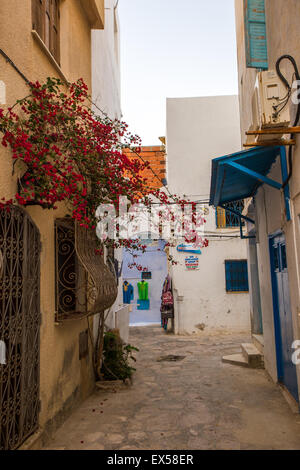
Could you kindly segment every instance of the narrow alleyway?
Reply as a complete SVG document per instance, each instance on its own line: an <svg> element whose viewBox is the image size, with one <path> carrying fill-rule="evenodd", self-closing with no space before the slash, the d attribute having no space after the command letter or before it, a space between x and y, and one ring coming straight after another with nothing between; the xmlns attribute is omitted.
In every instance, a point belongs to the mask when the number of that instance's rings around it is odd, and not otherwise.
<svg viewBox="0 0 300 470"><path fill-rule="evenodd" d="M114 393L98 391L83 404L66 422L57 432L54 440L48 444L48 449L117 450L164 449L168 450L213 449L300 449L300 415L294 414L284 399L279 389L268 377L264 370L246 369L222 363L221 356L237 352L237 346L249 338L238 335L225 335L196 337L166 335L160 328L151 326L131 329L130 343L140 348L133 387ZM179 362L159 362L158 359L169 354L184 356Z"/></svg>

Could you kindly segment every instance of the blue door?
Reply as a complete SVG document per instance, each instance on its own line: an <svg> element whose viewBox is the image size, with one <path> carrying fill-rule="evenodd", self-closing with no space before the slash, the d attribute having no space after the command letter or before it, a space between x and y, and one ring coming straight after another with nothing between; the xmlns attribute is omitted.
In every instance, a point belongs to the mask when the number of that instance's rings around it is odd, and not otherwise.
<svg viewBox="0 0 300 470"><path fill-rule="evenodd" d="M292 361L292 356L293 352L292 345L294 340L291 309L290 302L289 284L286 251L286 244L284 235L280 234L270 240L272 281L275 327L276 343L278 378L285 386L296 400L299 401L298 392L296 368Z"/></svg>

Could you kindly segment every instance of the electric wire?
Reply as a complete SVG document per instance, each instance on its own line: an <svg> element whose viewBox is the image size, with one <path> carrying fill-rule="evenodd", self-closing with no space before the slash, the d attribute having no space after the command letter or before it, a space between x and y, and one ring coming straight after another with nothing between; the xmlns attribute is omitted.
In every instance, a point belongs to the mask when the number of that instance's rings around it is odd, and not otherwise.
<svg viewBox="0 0 300 470"><path fill-rule="evenodd" d="M13 67L26 83L29 87L30 86L30 82L27 78L16 65L5 52L1 49L0 48L0 53L11 66ZM162 180L153 169L151 166L150 169L153 174L158 180L168 193L170 197L174 199L174 197L169 190ZM94 102L90 99L89 98L89 102L97 109L106 117L109 118L109 115L104 111ZM144 158L135 151L131 149L129 149L134 153L142 160L145 165L147 162ZM118 1L117 4L115 8L118 6ZM125 147L128 148L130 147Z"/></svg>
<svg viewBox="0 0 300 470"><path fill-rule="evenodd" d="M300 76L297 64L294 58L290 55L283 55L279 57L276 63L276 70L279 77L288 90L289 97L290 99L292 87L289 84L286 78L281 72L280 65L283 60L288 60L291 62L294 69L294 75L297 81L297 90L300 91ZM293 149L290 145L288 154L289 166L289 173L287 179L282 183L282 188L285 188L288 184L292 176L293 170ZM297 108L296 116L292 127L297 126L300 118L300 100L299 100ZM294 139L295 135L291 133L291 139Z"/></svg>
<svg viewBox="0 0 300 470"><path fill-rule="evenodd" d="M26 84L30 86L30 82L17 66L4 51L0 48L0 53L11 66L13 67L26 83ZM150 169L152 173L162 185L166 190L171 198L174 198L167 186L154 170L151 166ZM89 98L89 102L99 111L100 111L103 116L109 118L109 115L94 102ZM188 204L209 204L209 199L201 199L196 201L188 202ZM143 161L144 164L148 162L138 153L134 149L133 152L134 154ZM176 200L175 202L167 203L171 205L173 204L177 204ZM153 204L160 204L159 202L157 203L153 202ZM300 114L300 109L299 112Z"/></svg>
<svg viewBox="0 0 300 470"><path fill-rule="evenodd" d="M26 83L28 86L30 83L30 82L27 78L16 65L7 55L1 48L0 50L0 54L5 58L6 62L10 64L23 79Z"/></svg>

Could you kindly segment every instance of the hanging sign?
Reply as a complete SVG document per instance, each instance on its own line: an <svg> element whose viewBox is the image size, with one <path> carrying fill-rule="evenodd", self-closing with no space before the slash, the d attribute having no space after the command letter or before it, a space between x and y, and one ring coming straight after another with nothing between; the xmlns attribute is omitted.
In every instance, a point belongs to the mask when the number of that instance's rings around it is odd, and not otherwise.
<svg viewBox="0 0 300 470"><path fill-rule="evenodd" d="M194 256L190 256L185 259L185 263L186 269L190 271L194 271L199 269L199 257Z"/></svg>
<svg viewBox="0 0 300 470"><path fill-rule="evenodd" d="M202 254L201 250L196 248L195 247L193 244L181 244L177 246L177 250L178 252L193 253L198 254Z"/></svg>

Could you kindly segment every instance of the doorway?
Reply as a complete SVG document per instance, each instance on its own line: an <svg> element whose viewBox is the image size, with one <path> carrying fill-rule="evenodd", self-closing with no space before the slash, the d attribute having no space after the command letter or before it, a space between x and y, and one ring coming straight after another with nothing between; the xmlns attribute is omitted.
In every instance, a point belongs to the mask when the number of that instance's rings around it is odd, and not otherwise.
<svg viewBox="0 0 300 470"><path fill-rule="evenodd" d="M259 279L258 260L257 249L257 243L255 235L255 231L249 233L249 235L254 237L249 239L249 264L248 262L250 276L249 276L251 288L250 291L251 318L251 330L252 334L259 335L263 335L262 309L261 308L260 284Z"/></svg>
<svg viewBox="0 0 300 470"><path fill-rule="evenodd" d="M278 376L278 379L287 389L296 400L299 401L297 379L296 367L292 360L293 351L292 346L294 339L291 308L290 301L289 282L286 249L286 243L284 234L280 233L270 239L271 271L272 281L274 317Z"/></svg>
<svg viewBox="0 0 300 470"><path fill-rule="evenodd" d="M17 448L33 433L38 429L38 421L40 404L39 395L40 371L39 367L40 355L40 325L41 321L40 304L40 232L24 209L13 207L8 211L3 209L0 213L0 250L1 254L0 281L0 339L5 345L5 360L0 366L0 450L13 450Z"/></svg>
<svg viewBox="0 0 300 470"><path fill-rule="evenodd" d="M152 324L161 324L161 315L160 311L162 290L164 282L168 273L167 266L167 256L164 250L165 244L164 240L150 240L142 240L142 244L146 245L146 249L144 253L138 251L133 254L137 258L133 258L132 254L124 249L123 262L123 274L122 272L123 281L127 281L133 288L132 310L130 314L130 326L140 326ZM148 301L140 301L143 296L141 293L140 285L143 280L146 285ZM130 267L133 261L139 266L144 268L145 272L139 271L136 266Z"/></svg>

